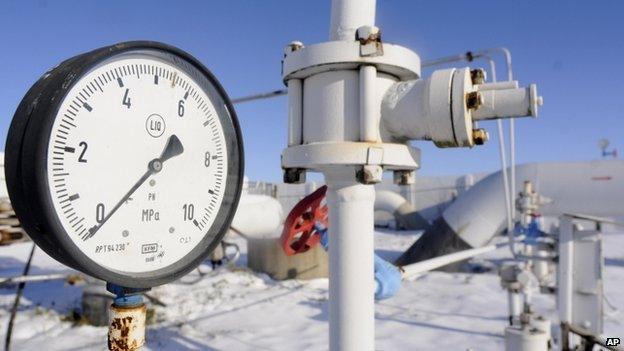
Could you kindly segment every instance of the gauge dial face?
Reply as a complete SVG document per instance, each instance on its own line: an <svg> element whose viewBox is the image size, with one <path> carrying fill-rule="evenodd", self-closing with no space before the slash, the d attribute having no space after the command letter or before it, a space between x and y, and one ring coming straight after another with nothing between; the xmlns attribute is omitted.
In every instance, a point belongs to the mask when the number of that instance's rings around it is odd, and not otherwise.
<svg viewBox="0 0 624 351"><path fill-rule="evenodd" d="M70 58L46 73L31 87L16 110L7 137L5 152L5 170L7 186L12 205L23 227L36 244L52 257L73 268L111 283L130 288L147 288L173 281L196 267L220 242L230 225L241 195L243 172L243 147L240 129L231 102L214 76L197 60L179 49L156 42L139 41L115 44Z"/></svg>
<svg viewBox="0 0 624 351"><path fill-rule="evenodd" d="M218 113L224 110L222 101L201 86L184 70L145 51L120 54L101 62L77 80L65 96L57 111L48 141L47 176L49 194L60 224L78 249L97 264L113 271L128 273L143 273L158 270L176 263L197 247L213 224L223 200L227 183L228 165L227 143Z"/></svg>

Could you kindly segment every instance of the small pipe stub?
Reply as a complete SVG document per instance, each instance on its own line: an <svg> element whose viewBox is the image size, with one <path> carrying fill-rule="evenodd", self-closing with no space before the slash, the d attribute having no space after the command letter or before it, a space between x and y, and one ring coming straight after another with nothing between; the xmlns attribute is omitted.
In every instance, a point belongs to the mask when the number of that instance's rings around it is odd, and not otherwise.
<svg viewBox="0 0 624 351"><path fill-rule="evenodd" d="M117 296L110 308L108 340L108 350L113 351L131 351L140 349L145 344L146 324L146 307L141 294L147 289L137 289L125 288L109 283L106 288Z"/></svg>

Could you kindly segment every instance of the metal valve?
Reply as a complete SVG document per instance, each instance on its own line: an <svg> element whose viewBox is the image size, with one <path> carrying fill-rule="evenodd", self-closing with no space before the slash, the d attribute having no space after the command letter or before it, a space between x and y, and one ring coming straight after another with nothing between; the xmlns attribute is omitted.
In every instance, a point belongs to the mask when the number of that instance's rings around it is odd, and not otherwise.
<svg viewBox="0 0 624 351"><path fill-rule="evenodd" d="M382 125L390 138L398 141L415 140L431 140L439 147L456 147L480 145L489 140L486 130L474 128L474 121L532 116L536 118L538 109L542 102L542 98L538 96L536 86L532 84L526 88L519 88L517 81L494 83L485 83L486 77L484 70L457 69L452 68L436 71L427 79L423 79L399 82L390 87L384 97L382 104Z"/></svg>

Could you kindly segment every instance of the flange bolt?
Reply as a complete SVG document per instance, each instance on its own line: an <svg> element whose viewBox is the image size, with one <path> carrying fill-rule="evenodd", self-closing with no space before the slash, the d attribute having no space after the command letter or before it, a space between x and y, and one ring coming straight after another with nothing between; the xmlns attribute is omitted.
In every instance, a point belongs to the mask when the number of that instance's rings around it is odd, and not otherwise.
<svg viewBox="0 0 624 351"><path fill-rule="evenodd" d="M375 26L366 25L359 27L356 31L356 40L360 41L361 44L365 44L369 42L376 41L381 41L381 32L379 28Z"/></svg>
<svg viewBox="0 0 624 351"><path fill-rule="evenodd" d="M304 47L304 45L302 42L298 41L293 41L287 45L286 46L284 49L284 55L287 55Z"/></svg>
<svg viewBox="0 0 624 351"><path fill-rule="evenodd" d="M297 168L286 168L285 170L284 168L283 179L284 183L291 184L298 184L305 183L306 179L306 171L305 169Z"/></svg>
<svg viewBox="0 0 624 351"><path fill-rule="evenodd" d="M475 110L479 108L483 103L484 102L483 97L478 91L474 91L466 94L466 105L467 109L471 110Z"/></svg>
<svg viewBox="0 0 624 351"><path fill-rule="evenodd" d="M486 79L486 72L482 69L474 69L470 71L470 74L471 80L474 85L483 84L485 83Z"/></svg>
<svg viewBox="0 0 624 351"><path fill-rule="evenodd" d="M480 129L474 129L472 133L472 137L475 144L478 145L483 145L485 142L489 140L489 135L485 129L484 129L478 128Z"/></svg>

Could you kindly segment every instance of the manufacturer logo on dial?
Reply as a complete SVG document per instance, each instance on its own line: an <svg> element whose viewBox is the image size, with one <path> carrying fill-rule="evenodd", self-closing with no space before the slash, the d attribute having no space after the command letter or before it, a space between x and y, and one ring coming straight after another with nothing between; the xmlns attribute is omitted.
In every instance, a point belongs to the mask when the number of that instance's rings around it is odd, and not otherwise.
<svg viewBox="0 0 624 351"><path fill-rule="evenodd" d="M146 123L146 129L149 135L155 138L157 138L164 134L166 126L164 119L160 115L156 114L152 114L147 118Z"/></svg>

